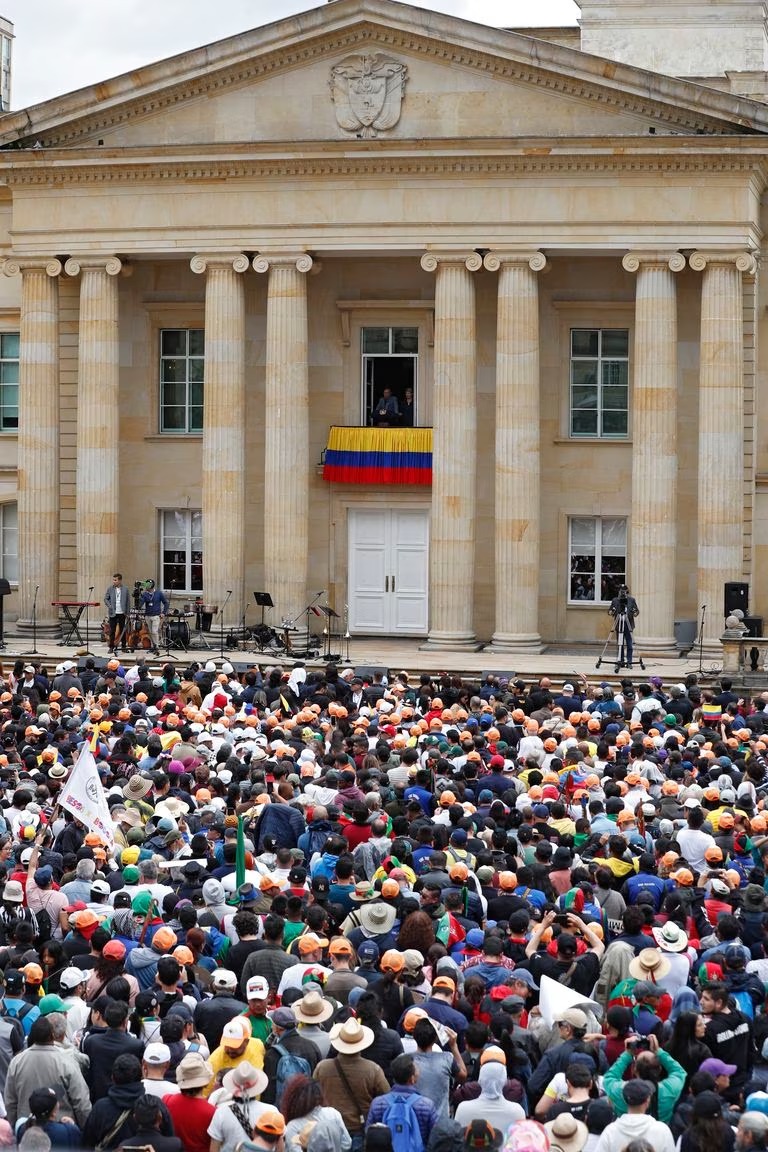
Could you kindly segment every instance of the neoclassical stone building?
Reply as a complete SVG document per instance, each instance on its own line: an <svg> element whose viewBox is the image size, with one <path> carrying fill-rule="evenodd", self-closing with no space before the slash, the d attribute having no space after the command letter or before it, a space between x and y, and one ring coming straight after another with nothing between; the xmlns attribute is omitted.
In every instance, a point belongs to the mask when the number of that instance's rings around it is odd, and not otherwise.
<svg viewBox="0 0 768 1152"><path fill-rule="evenodd" d="M402 634L450 649L486 643L503 652L606 636L606 602L625 578L639 601L644 644L671 648L675 623L707 605L709 637L721 631L725 581L749 582L751 612L768 614L768 448L764 418L767 360L764 199L768 158L768 37L763 0L711 3L584 0L581 28L500 31L387 0L339 1L0 118L0 507L0 574L11 580L10 613L27 622L37 587L39 623L56 625L55 600L100 599L115 569L131 580L152 576L181 603L198 595L218 606L231 588L228 627L264 589L276 602L271 621L298 616L320 589L356 634Z"/></svg>

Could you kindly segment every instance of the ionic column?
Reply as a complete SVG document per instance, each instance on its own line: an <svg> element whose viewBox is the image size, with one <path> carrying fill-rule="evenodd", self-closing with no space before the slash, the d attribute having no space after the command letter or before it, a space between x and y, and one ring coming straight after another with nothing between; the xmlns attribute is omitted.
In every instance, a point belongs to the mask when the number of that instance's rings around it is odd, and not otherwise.
<svg viewBox="0 0 768 1152"><path fill-rule="evenodd" d="M64 266L67 275L80 277L76 494L77 593L79 599L101 599L118 565L119 489L119 361L118 276L122 266L118 257L89 257L71 257Z"/></svg>
<svg viewBox="0 0 768 1152"><path fill-rule="evenodd" d="M723 631L723 584L743 577L743 520L744 486L743 418L744 410L743 367L743 318L742 275L756 272L756 259L748 252L697 251L690 258L690 268L703 273L701 307L698 456L698 557L697 606L706 605L705 640L715 642Z"/></svg>
<svg viewBox="0 0 768 1152"><path fill-rule="evenodd" d="M495 627L490 647L497 652L542 651L538 625L540 535L539 530L540 499L539 330L538 274L546 268L546 259L541 252L491 251L483 258L488 271L498 271L497 302L495 437Z"/></svg>
<svg viewBox="0 0 768 1152"><path fill-rule="evenodd" d="M685 258L678 252L629 252L622 261L625 270L637 274L634 349L632 496L630 527L630 588L640 607L636 642L640 649L674 649L677 490L677 305L674 273L684 270Z"/></svg>
<svg viewBox="0 0 768 1152"><path fill-rule="evenodd" d="M242 275L249 267L249 258L240 252L195 255L189 264L193 272L206 275L205 292L205 367L202 460L203 591L206 601L217 604L221 611L231 589L226 618L230 621L241 619L244 607L245 553L245 301Z"/></svg>
<svg viewBox="0 0 768 1152"><path fill-rule="evenodd" d="M268 273L266 340L264 535L264 589L271 594L275 605L273 620L291 617L299 628L305 623L298 617L306 603L309 559L309 410L307 276L314 264L307 252L260 254L254 258L253 267L258 273Z"/></svg>
<svg viewBox="0 0 768 1152"><path fill-rule="evenodd" d="M430 537L430 626L427 647L449 649L477 648L473 620L475 561L476 471L476 329L474 272L482 267L482 258L474 251L427 253L420 259L423 270L436 273L435 294L432 503Z"/></svg>
<svg viewBox="0 0 768 1152"><path fill-rule="evenodd" d="M59 632L58 612L50 603L58 599L59 545L59 325L58 278L63 268L58 259L11 259L4 264L5 275L21 274L19 419L18 432L18 517L19 627L29 627L37 588L36 613L38 630L52 634Z"/></svg>

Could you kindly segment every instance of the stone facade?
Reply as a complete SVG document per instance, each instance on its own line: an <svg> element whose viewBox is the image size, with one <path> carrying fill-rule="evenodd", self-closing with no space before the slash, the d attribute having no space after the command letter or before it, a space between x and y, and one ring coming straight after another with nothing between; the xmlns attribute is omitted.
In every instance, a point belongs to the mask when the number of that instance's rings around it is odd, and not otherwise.
<svg viewBox="0 0 768 1152"><path fill-rule="evenodd" d="M297 615L319 587L340 613L360 590L350 586L350 515L355 510L430 510L428 645L455 649L491 642L498 653L604 638L609 626L601 596L580 599L589 585L577 532L596 532L597 560L625 571L641 604L640 638L651 648L670 648L676 623L708 605L711 639L721 632L723 582L747 580L752 611L768 614L768 447L759 417L765 378L766 279L761 273L768 106L669 75L644 73L605 39L604 52L626 62L615 65L572 47L571 39L506 33L378 0L340 1L0 120L0 256L0 334L21 332L19 426L0 433L0 506L18 504L18 586L6 609L26 622L38 586L38 621L54 626L53 599L101 598L113 570L163 581L169 522L187 526L186 575L173 600L190 600L200 550L203 598L220 604L232 590L228 622L239 619L255 589L267 588L276 603L273 620ZM319 466L330 426L364 424L361 332L399 327L418 334L417 424L433 427L433 487L327 484ZM616 362L599 362L605 427L574 433L572 333L628 335L627 430L609 424L622 384ZM161 332L205 331L202 423L160 431ZM584 48L600 20L623 7L585 3Z"/></svg>

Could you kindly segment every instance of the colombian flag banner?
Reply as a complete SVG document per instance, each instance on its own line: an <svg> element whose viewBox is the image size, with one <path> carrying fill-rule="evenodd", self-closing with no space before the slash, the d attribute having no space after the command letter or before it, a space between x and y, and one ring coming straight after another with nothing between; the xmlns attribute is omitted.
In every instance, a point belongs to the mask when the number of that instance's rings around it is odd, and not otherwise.
<svg viewBox="0 0 768 1152"><path fill-rule="evenodd" d="M332 426L329 431L323 474L325 481L353 484L430 485L432 478L432 428L369 428Z"/></svg>

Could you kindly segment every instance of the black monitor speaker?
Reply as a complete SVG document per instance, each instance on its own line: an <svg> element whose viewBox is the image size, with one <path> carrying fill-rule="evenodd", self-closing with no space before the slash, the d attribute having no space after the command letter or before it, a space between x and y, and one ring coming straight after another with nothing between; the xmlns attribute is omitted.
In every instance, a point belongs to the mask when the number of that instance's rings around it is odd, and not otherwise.
<svg viewBox="0 0 768 1152"><path fill-rule="evenodd" d="M740 609L746 617L749 613L749 586L747 582L726 582L724 585L724 616L727 617L736 610Z"/></svg>

